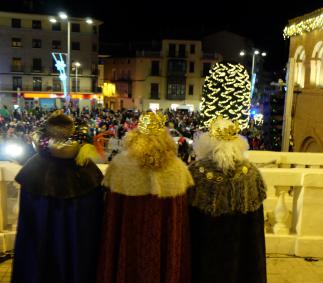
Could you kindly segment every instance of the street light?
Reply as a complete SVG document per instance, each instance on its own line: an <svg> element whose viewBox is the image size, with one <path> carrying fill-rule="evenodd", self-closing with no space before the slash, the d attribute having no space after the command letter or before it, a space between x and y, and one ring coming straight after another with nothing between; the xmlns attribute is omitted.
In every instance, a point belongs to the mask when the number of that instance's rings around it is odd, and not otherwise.
<svg viewBox="0 0 323 283"><path fill-rule="evenodd" d="M78 68L82 65L78 62L74 62L73 65L75 68L75 92L78 92Z"/></svg>
<svg viewBox="0 0 323 283"><path fill-rule="evenodd" d="M252 61L251 78L251 98L252 98L254 90L254 87L256 79L256 73L254 72L255 66L255 60L256 56L260 54L260 52L259 50L255 50L251 53L248 54L252 54ZM246 55L246 51L245 53L243 50L240 52L240 56L242 56L242 57ZM262 52L261 55L263 57L267 56L267 54L266 52Z"/></svg>
<svg viewBox="0 0 323 283"><path fill-rule="evenodd" d="M66 105L67 109L69 107L70 97L70 63L71 57L70 59L71 51L70 49L71 45L71 22L66 12L58 12L58 17L62 20L67 22L67 44L66 63L66 78L67 82L66 87L67 85ZM93 20L90 18L86 18L85 21L88 24L93 24ZM56 23L57 19L54 17L50 17L49 20L52 23ZM73 19L73 21L78 21L75 19Z"/></svg>

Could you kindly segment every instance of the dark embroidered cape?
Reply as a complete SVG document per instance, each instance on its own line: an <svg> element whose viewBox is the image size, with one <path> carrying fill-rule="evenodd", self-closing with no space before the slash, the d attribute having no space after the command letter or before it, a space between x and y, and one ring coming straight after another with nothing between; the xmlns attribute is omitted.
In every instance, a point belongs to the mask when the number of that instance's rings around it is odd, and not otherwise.
<svg viewBox="0 0 323 283"><path fill-rule="evenodd" d="M45 155L36 154L26 163L17 175L15 179L23 188L25 190L37 195L64 198L72 198L87 194L100 186L103 177L102 173L96 165L90 160L88 162L84 167L77 166L74 159L63 159Z"/></svg>
<svg viewBox="0 0 323 283"><path fill-rule="evenodd" d="M96 271L103 210L103 200L104 192L100 185L102 174L95 164L90 161L84 168L76 166L74 159L61 159L36 155L21 169L16 178L17 182L21 184L19 216L11 283L93 283L96 279Z"/></svg>
<svg viewBox="0 0 323 283"><path fill-rule="evenodd" d="M263 208L262 203L266 195L265 185L257 168L248 162L238 163L235 170L225 174L217 168L211 160L202 160L191 165L190 170L195 181L195 187L190 190L190 215L192 250L192 283L266 283L266 268L264 226Z"/></svg>

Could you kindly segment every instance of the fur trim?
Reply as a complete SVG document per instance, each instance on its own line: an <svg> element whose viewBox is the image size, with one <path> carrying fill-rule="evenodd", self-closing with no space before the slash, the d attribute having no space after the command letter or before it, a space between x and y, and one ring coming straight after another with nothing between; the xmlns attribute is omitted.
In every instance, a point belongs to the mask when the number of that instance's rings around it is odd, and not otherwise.
<svg viewBox="0 0 323 283"><path fill-rule="evenodd" d="M139 162L129 156L127 152L123 152L115 157L108 167L102 184L113 192L129 196L155 195L159 197L173 197L185 194L188 188L194 185L193 180L186 166L179 158L175 157L173 161L165 168L158 170L154 170L140 166Z"/></svg>
<svg viewBox="0 0 323 283"><path fill-rule="evenodd" d="M99 159L99 155L95 147L96 146L94 146L90 144L86 144L82 146L77 155L75 159L78 166L83 166L87 164L90 159L94 162L98 161Z"/></svg>
<svg viewBox="0 0 323 283"><path fill-rule="evenodd" d="M247 161L240 163L236 163L235 169L225 173L220 169L216 165L212 160L202 160L194 163L190 166L190 170L196 183L195 187L190 190L189 195L190 204L195 207L214 217L224 214L245 213L255 211L260 208L266 196L266 188L260 173L256 167Z"/></svg>

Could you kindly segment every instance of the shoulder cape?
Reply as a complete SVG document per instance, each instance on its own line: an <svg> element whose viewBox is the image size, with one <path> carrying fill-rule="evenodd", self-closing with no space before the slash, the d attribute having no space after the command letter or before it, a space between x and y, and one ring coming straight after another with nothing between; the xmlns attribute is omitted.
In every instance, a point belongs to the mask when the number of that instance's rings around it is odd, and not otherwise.
<svg viewBox="0 0 323 283"><path fill-rule="evenodd" d="M87 193L100 186L103 177L101 172L97 166L90 160L83 166L77 166L74 159L62 159L36 154L24 165L17 175L15 179L21 186L21 188L37 195L64 198L72 198L87 194Z"/></svg>
<svg viewBox="0 0 323 283"><path fill-rule="evenodd" d="M246 213L254 211L260 208L264 199L266 198L266 188L259 170L253 165L247 161L241 163L237 163L235 170L230 171L225 175L222 170L216 167L216 164L211 160L201 160L190 165L190 170L196 185L189 191L189 197L191 206L195 207L207 214L213 216L218 216L223 214Z"/></svg>

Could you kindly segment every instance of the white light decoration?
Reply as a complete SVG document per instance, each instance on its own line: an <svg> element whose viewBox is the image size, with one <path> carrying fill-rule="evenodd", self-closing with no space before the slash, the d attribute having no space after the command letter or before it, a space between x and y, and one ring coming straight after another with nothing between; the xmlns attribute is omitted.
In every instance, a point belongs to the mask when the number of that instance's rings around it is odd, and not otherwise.
<svg viewBox="0 0 323 283"><path fill-rule="evenodd" d="M263 114L259 113L260 114L255 114L253 118L254 118L255 124L261 126L259 125L263 125L263 118L264 118Z"/></svg>
<svg viewBox="0 0 323 283"><path fill-rule="evenodd" d="M171 104L170 109L171 107L171 110L177 111L176 110L179 105L180 104Z"/></svg>
<svg viewBox="0 0 323 283"><path fill-rule="evenodd" d="M55 66L59 72L60 75L59 76L60 79L63 84L64 96L65 98L67 95L67 77L65 67L66 69L66 65L63 59L62 53L52 53L52 55L55 61Z"/></svg>
<svg viewBox="0 0 323 283"><path fill-rule="evenodd" d="M301 35L307 32L310 32L317 29L323 29L323 9L320 9L310 15L315 15L311 17L312 16L308 15L303 17L302 16L303 20L299 20L289 25L284 28L283 33L284 39L290 38L290 37L294 36Z"/></svg>
<svg viewBox="0 0 323 283"><path fill-rule="evenodd" d="M238 121L241 129L247 128L250 114L250 82L248 73L244 66L240 64L224 63L216 63L210 71L210 75L207 76L203 87L201 112L203 127L208 127L211 119L221 115L225 118L228 118L234 121Z"/></svg>
<svg viewBox="0 0 323 283"><path fill-rule="evenodd" d="M155 111L159 110L159 103L149 103L149 109L153 111L153 112L157 112Z"/></svg>

